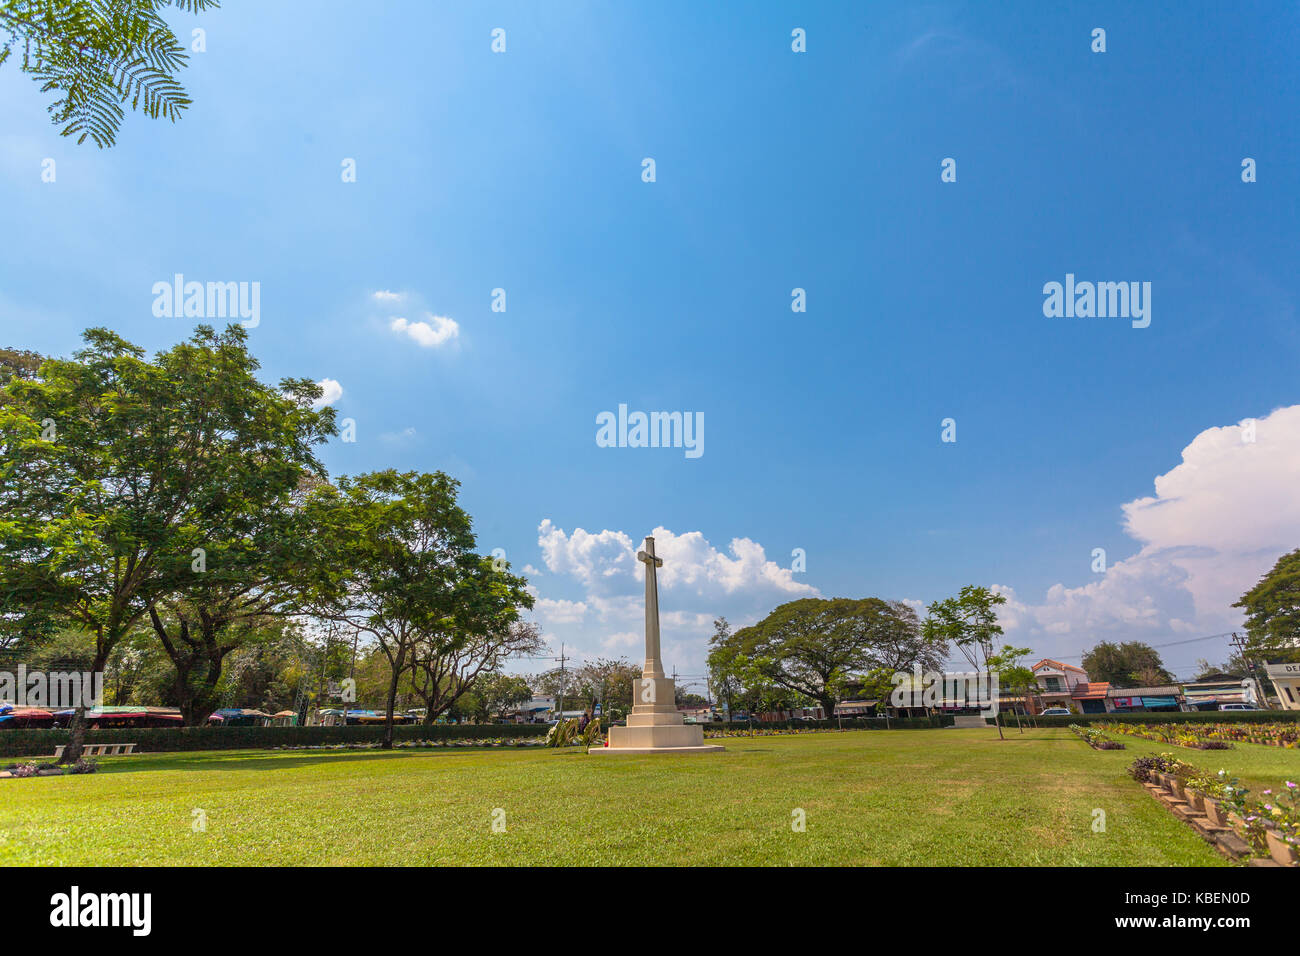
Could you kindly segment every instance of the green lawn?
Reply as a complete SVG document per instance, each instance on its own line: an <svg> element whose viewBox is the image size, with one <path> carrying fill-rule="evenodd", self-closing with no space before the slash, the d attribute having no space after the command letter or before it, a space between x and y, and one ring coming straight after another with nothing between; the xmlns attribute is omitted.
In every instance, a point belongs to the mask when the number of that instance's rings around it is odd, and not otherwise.
<svg viewBox="0 0 1300 956"><path fill-rule="evenodd" d="M1005 742L984 730L867 731L723 740L727 753L693 757L588 757L579 751L491 750L368 752L231 752L106 758L95 775L0 781L0 864L270 864L479 864L1222 865L1226 862L1126 775L1125 769L1146 742L1126 738L1128 751L1093 751L1063 728L1017 733L1013 729ZM1256 776L1274 786L1300 762L1300 754L1241 744L1235 751L1193 755L1192 759ZM506 833L492 833L493 808L505 810ZM1106 811L1106 831L1092 832L1093 808ZM806 811L806 833L791 830L794 809ZM191 828L196 808L206 813L206 833Z"/></svg>

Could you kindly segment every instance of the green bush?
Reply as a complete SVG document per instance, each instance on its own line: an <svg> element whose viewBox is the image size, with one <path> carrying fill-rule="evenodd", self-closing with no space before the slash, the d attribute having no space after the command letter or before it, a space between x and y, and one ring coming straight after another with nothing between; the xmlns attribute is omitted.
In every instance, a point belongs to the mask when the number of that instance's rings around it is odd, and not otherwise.
<svg viewBox="0 0 1300 956"><path fill-rule="evenodd" d="M87 730L85 743L136 743L136 752L167 752L240 749L264 749L281 746L380 742L384 729L382 725L343 727L202 727ZM394 740L473 739L500 737L544 736L550 727L544 724L435 724L431 726L403 725L394 727ZM15 729L0 729L0 757L45 756L53 754L57 746L69 744L70 731L65 729Z"/></svg>

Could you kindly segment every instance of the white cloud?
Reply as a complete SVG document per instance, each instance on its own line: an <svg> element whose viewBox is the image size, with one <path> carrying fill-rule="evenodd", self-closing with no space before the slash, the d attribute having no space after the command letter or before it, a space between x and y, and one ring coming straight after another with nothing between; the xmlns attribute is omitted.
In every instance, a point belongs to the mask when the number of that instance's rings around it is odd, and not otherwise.
<svg viewBox="0 0 1300 956"><path fill-rule="evenodd" d="M1205 636L1239 627L1243 616L1230 606L1266 572L1280 556L1300 543L1300 405L1281 408L1255 422L1255 441L1242 441L1248 423L1205 429L1183 449L1181 463L1154 480L1154 494L1122 504L1125 531L1141 545L1135 555L1110 564L1106 572L1083 586L1052 585L1041 604L1022 602L1011 588L1000 588L1009 598L1002 619L1010 634L1014 629L1018 640L1038 635L1058 638L1042 642L1054 651L1081 650L1101 639L1155 638L1172 635Z"/></svg>
<svg viewBox="0 0 1300 956"><path fill-rule="evenodd" d="M566 623L579 623L585 619L588 609L586 602L544 598L538 597L533 610L535 615L546 625ZM537 598L536 589L530 586L529 589Z"/></svg>
<svg viewBox="0 0 1300 956"><path fill-rule="evenodd" d="M634 632L628 631L611 634L600 642L603 648L616 651L625 651L638 649L643 647L643 636Z"/></svg>
<svg viewBox="0 0 1300 956"><path fill-rule="evenodd" d="M318 384L323 390L322 396L313 402L312 407L318 409L332 405L343 396L343 388L338 381L328 378L323 378Z"/></svg>
<svg viewBox="0 0 1300 956"><path fill-rule="evenodd" d="M736 628L762 617L779 604L801 597L818 595L817 589L796 579L792 572L767 559L762 546L746 537L733 538L725 554L712 546L700 531L677 534L662 527L653 530L657 554L665 562L658 572L662 650L665 664L689 674L701 674L714 619L725 615ZM636 557L643 540L618 529L589 532L581 528L567 532L546 519L538 527L538 542L548 579L548 590L568 585L581 591L580 601L543 598L531 585L536 601L534 614L545 630L560 632L573 654L586 659L617 654L640 664L644 624L644 572Z"/></svg>
<svg viewBox="0 0 1300 956"><path fill-rule="evenodd" d="M379 435L379 439L384 442L392 444L403 444L414 438L418 431L413 427L409 426L399 431L393 432L384 432Z"/></svg>
<svg viewBox="0 0 1300 956"><path fill-rule="evenodd" d="M422 347L431 348L439 347L456 338L459 333L458 323L448 317L425 313L426 321L409 322L406 318L398 317L391 321L390 328L393 332L406 335Z"/></svg>
<svg viewBox="0 0 1300 956"><path fill-rule="evenodd" d="M652 531L657 555L665 562L658 575L661 593L690 592L702 599L717 599L739 594L769 596L782 600L818 594L816 589L795 579L794 572L767 559L762 546L748 538L732 538L728 555L716 550L699 531L678 534L659 526ZM592 534L578 527L569 535L546 518L539 527L539 542L546 566L551 572L576 578L596 598L635 592L643 580L636 555L641 543L624 532L607 530Z"/></svg>
<svg viewBox="0 0 1300 956"><path fill-rule="evenodd" d="M379 290L372 293L372 298L378 302L389 304L399 304L405 301L406 297L404 293L398 293L386 290Z"/></svg>

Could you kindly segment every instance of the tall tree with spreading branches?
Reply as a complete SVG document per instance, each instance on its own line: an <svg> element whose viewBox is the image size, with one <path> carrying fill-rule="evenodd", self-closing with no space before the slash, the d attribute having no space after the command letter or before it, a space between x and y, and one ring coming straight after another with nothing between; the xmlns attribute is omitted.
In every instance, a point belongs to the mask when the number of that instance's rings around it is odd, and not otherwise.
<svg viewBox="0 0 1300 956"><path fill-rule="evenodd" d="M45 360L34 378L13 377L4 386L0 412L0 618L20 633L32 633L57 620L81 628L95 639L92 669L102 673L116 646L160 604L216 586L260 579L272 530L284 527L276 517L303 476L324 474L313 448L334 432L332 411L312 409L321 387L305 379L286 379L273 388L256 380L258 364L246 349L246 330L234 324L221 333L200 325L190 340L147 360L143 350L103 328L85 332L86 347L69 360ZM76 758L85 729L79 710L66 759ZM211 579L196 569L196 549L209 549Z"/></svg>

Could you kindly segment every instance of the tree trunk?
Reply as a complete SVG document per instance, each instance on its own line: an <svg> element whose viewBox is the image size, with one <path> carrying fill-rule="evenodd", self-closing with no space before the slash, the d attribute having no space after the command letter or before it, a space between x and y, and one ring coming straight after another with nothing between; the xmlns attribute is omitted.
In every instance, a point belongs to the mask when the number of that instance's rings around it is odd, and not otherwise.
<svg viewBox="0 0 1300 956"><path fill-rule="evenodd" d="M393 668L389 684L386 707L385 727L380 749L389 750L393 749L394 725L394 713L400 678L404 668L405 649L403 647L398 653L393 663Z"/></svg>
<svg viewBox="0 0 1300 956"><path fill-rule="evenodd" d="M85 732L87 728L85 702L83 698L75 709L71 725L71 738L57 763L63 765L74 763L81 755L85 742ZM98 649L92 667L92 675L102 675L106 665L108 653Z"/></svg>

